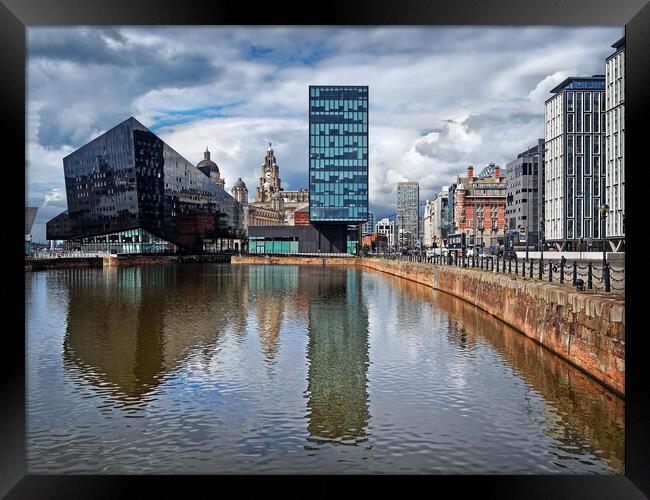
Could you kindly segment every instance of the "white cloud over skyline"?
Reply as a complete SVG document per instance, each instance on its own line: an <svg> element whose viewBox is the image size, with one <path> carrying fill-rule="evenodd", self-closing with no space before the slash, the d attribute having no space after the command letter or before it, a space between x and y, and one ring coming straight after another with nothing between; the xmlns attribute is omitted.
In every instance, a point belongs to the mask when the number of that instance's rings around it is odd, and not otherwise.
<svg viewBox="0 0 650 500"><path fill-rule="evenodd" d="M604 74L604 58L614 51L610 46L623 35L623 28L505 27L490 28L450 27L371 28L66 27L60 28L29 27L28 32L28 82L27 205L41 207L34 226L34 241L45 240L44 222L66 209L62 157L132 115L190 161L199 162L207 145L229 186L240 176L254 194L268 141L273 142L284 188L308 187L307 96L309 84L369 85L370 207L377 218L395 212L395 183L408 180L420 182L420 199L431 198L440 187L449 184L471 164L479 169L491 162L503 166L543 136L543 106L552 88L567 77Z"/></svg>

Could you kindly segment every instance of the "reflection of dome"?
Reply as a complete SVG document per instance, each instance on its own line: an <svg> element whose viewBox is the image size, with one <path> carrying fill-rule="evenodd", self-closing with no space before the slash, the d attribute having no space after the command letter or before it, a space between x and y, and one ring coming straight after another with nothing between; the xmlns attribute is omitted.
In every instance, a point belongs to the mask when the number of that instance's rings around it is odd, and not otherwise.
<svg viewBox="0 0 650 500"><path fill-rule="evenodd" d="M234 188L241 188L246 189L246 185L245 184L240 177L234 182L233 187Z"/></svg>
<svg viewBox="0 0 650 500"><path fill-rule="evenodd" d="M197 164L197 168L211 172L219 172L219 169L216 163L210 159L210 153L206 146L206 150L204 153L204 159Z"/></svg>

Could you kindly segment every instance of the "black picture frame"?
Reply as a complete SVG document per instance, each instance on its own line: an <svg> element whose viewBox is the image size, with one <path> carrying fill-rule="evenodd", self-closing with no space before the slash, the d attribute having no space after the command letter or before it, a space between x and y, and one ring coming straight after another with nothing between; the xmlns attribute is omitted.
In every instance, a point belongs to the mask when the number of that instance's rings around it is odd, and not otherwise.
<svg viewBox="0 0 650 500"><path fill-rule="evenodd" d="M644 358L648 352L641 303L645 289L642 235L643 196L645 159L642 153L647 140L644 127L648 122L650 79L650 7L646 0L540 0L533 2L514 0L401 0L397 1L361 0L354 1L328 0L326 10L310 9L308 3L295 4L270 2L256 7L246 2L184 0L0 0L0 67L2 71L0 102L5 129L2 134L4 156L2 193L11 206L5 206L5 227L9 227L9 236L1 247L4 279L3 309L17 326L3 328L5 348L0 371L0 495L9 498L111 498L133 492L136 485L146 481L148 494L154 493L149 488L171 494L177 486L185 497L189 494L187 487L208 486L216 496L227 478L209 476L180 478L117 476L41 476L25 475L25 343L19 326L23 324L24 296L12 289L13 282L25 284L18 258L23 259L23 246L18 237L25 200L25 178L20 166L25 157L26 119L26 26L43 25L485 25L626 26L626 170L628 226L626 265L632 272L627 275L625 458L625 476L432 476L408 479L408 493L418 486L426 486L425 494L440 492L443 486L451 486L457 495L475 487L479 496L506 498L643 498L650 495L650 437L647 428L650 417ZM255 478L269 488L275 483L275 477ZM344 478L328 478L336 483ZM14 297L18 305L9 305ZM382 481L385 477L373 478L368 479ZM284 484L294 485L292 478Z"/></svg>

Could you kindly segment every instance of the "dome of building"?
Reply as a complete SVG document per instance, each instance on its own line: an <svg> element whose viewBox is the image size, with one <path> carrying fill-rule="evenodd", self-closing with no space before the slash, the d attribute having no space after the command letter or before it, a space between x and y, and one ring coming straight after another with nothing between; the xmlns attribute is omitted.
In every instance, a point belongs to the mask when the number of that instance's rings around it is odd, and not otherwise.
<svg viewBox="0 0 650 500"><path fill-rule="evenodd" d="M234 188L241 188L246 189L246 185L245 184L240 177L234 182L233 187Z"/></svg>
<svg viewBox="0 0 650 500"><path fill-rule="evenodd" d="M197 164L197 168L203 170L207 170L211 172L219 172L218 166L215 162L210 159L210 153L207 147L204 153L204 159Z"/></svg>

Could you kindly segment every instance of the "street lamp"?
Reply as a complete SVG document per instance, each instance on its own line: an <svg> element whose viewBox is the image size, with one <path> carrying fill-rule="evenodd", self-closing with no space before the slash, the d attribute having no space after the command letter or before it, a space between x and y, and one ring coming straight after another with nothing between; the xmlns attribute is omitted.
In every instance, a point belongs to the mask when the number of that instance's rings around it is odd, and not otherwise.
<svg viewBox="0 0 650 500"><path fill-rule="evenodd" d="M540 239L540 249L541 253L540 257L541 265L543 265L543 261L544 241L544 225L545 221L543 217L540 217L539 220L540 229L539 227L540 236L539 241Z"/></svg>
<svg viewBox="0 0 650 500"><path fill-rule="evenodd" d="M606 239L605 224L606 218L609 212L609 208L607 204L603 204L600 208L601 222L602 245L603 251L603 268L606 264Z"/></svg>

